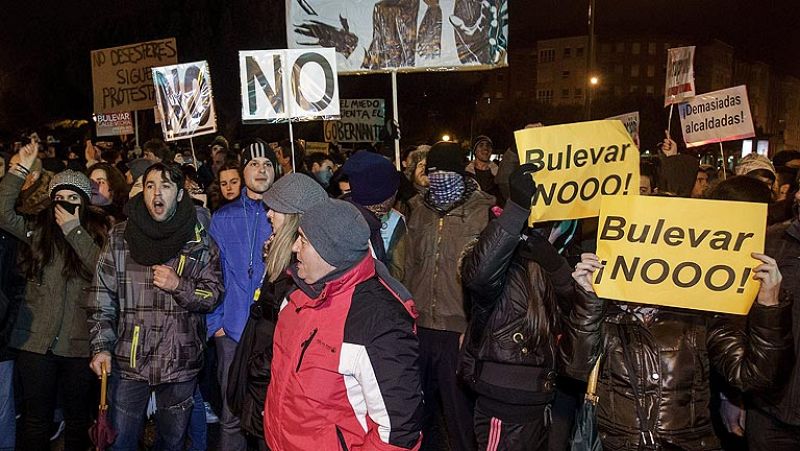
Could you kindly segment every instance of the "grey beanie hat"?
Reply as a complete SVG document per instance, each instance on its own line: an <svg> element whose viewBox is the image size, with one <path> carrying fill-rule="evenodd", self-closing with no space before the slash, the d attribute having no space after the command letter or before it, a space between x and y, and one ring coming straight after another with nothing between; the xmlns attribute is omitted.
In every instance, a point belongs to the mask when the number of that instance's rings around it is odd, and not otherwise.
<svg viewBox="0 0 800 451"><path fill-rule="evenodd" d="M263 202L271 209L277 212L286 214L297 213L303 213L317 203L327 200L328 196L322 186L310 177L304 174L298 173L290 173L277 180L263 195Z"/></svg>
<svg viewBox="0 0 800 451"><path fill-rule="evenodd" d="M67 189L73 191L82 196L88 201L91 197L92 193L91 183L88 177L82 173L68 169L54 175L51 180L48 189L49 195L52 199L57 191L63 189Z"/></svg>
<svg viewBox="0 0 800 451"><path fill-rule="evenodd" d="M365 257L369 249L370 229L365 219L356 207L347 201L331 199L316 204L304 213L300 221L300 227L308 240L320 256L329 264L339 269L349 268Z"/></svg>

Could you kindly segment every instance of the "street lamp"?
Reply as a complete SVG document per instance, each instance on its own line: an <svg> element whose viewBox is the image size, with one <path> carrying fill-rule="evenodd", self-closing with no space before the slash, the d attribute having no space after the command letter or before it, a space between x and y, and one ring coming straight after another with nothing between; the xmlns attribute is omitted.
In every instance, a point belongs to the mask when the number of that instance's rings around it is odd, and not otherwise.
<svg viewBox="0 0 800 451"><path fill-rule="evenodd" d="M589 81L592 86L595 86L599 84L599 78L596 76L592 76Z"/></svg>
<svg viewBox="0 0 800 451"><path fill-rule="evenodd" d="M451 138L449 134L444 134L441 139L442 139L442 141L448 142L452 139Z"/></svg>

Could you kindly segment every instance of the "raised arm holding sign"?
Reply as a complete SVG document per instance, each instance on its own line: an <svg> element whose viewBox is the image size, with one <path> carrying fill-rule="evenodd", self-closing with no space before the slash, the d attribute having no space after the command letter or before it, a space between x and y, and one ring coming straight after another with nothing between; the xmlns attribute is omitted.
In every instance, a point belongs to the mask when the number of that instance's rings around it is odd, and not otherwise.
<svg viewBox="0 0 800 451"><path fill-rule="evenodd" d="M536 168L537 188L532 200L531 221L562 220L598 216L601 197L611 195L638 195L639 177L639 152L629 133L619 120L604 120L525 129L515 132L520 162L533 164Z"/></svg>

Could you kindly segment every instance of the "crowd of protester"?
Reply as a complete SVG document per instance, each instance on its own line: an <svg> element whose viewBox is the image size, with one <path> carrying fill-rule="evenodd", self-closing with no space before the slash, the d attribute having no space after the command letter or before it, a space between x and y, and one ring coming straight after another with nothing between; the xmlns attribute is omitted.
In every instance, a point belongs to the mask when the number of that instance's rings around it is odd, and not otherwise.
<svg viewBox="0 0 800 451"><path fill-rule="evenodd" d="M597 425L604 449L800 450L800 370L793 357L800 349L800 276L800 193L797 186L800 151L783 150L771 158L750 153L728 169L704 164L667 135L656 156L642 161L640 194L764 203L768 205L766 250L752 271L761 286L748 316L738 316L612 301L596 296L590 278L603 265L594 253L597 219L527 224L537 179L532 165L520 164L513 147L501 155L483 134L467 148L453 141L407 147L401 155L402 170L374 148L306 154L302 142L249 140L234 145L220 135L195 154L154 138L131 152L118 144L85 142L62 148L56 140L30 134L3 147L0 186L0 450L46 450L59 435L66 451L92 448L88 430L97 416L98 378L107 373L110 425L117 435L110 449L209 450L209 423L219 422L218 450L567 450L589 373L599 365Z"/></svg>

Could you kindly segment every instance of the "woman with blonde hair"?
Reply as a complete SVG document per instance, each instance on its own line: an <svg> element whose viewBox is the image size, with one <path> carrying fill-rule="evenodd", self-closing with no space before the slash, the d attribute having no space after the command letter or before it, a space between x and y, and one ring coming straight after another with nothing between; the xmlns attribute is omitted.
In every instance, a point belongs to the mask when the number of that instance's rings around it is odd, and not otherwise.
<svg viewBox="0 0 800 451"><path fill-rule="evenodd" d="M279 179L263 196L264 202L269 209L267 214L274 231L265 244L265 272L261 288L255 293L249 316L230 369L227 396L232 412L239 417L242 430L248 435L248 439L265 450L262 415L268 385L270 380L270 367L272 356L273 334L281 304L286 295L294 286L292 278L285 272L293 261L292 246L297 238L300 218L307 209L328 197L322 186L310 177L300 173L291 173Z"/></svg>

